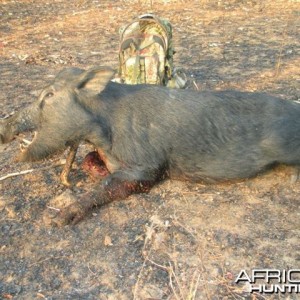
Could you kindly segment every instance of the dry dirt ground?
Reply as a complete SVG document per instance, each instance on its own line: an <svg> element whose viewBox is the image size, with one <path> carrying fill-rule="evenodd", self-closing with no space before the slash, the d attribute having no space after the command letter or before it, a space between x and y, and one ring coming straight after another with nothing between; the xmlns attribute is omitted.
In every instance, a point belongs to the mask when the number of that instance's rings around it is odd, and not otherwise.
<svg viewBox="0 0 300 300"><path fill-rule="evenodd" d="M275 170L246 181L211 185L166 180L152 189L149 194L137 195L95 210L81 223L72 227L55 228L46 226L43 221L43 214L50 199L66 190L59 180L61 168L57 163L61 157L37 163L14 163L14 157L19 146L16 141L0 147L0 177L16 172L35 169L30 173L0 180L0 299L176 299L300 299L300 294L263 295L258 293L249 294L249 285L234 283L236 276L243 269L250 271L255 268L290 269L300 268L300 218L299 203L300 183L295 181L295 169L281 166ZM190 80L190 88L213 89L233 88L250 91L265 91L288 100L299 100L300 57L299 52L299 28L300 4L298 0L272 0L184 1L134 0L130 1L64 0L0 0L0 118L32 102L38 93L61 68L68 66L90 67L97 65L118 66L118 28L140 14L151 11L170 20L173 26L176 53L174 62L186 71ZM71 180L80 187L88 186L90 180L79 167L84 156L90 149L81 145Z"/></svg>

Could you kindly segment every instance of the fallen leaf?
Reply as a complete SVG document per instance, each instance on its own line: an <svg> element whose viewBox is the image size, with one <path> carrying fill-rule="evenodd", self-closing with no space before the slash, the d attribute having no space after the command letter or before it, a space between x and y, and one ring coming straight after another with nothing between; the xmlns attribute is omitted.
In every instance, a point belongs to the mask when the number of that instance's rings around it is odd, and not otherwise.
<svg viewBox="0 0 300 300"><path fill-rule="evenodd" d="M112 246L113 245L112 242L111 237L107 235L104 237L104 245L107 246Z"/></svg>

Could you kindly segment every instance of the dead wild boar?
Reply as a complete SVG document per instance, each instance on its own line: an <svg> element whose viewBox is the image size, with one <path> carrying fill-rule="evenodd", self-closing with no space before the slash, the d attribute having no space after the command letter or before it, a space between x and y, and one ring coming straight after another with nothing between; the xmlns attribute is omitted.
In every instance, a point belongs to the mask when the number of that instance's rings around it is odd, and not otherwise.
<svg viewBox="0 0 300 300"><path fill-rule="evenodd" d="M78 196L74 202L61 211L58 217L60 224L75 223L82 219L92 207L102 205L116 199L122 199L133 193L147 192L158 181L167 177L180 180L203 181L219 181L250 177L278 163L293 165L300 165L300 105L264 94L233 91L200 92L189 90L180 90L151 85L125 85L111 82L114 73L112 69L105 67L98 67L86 71L75 68L67 69L58 74L53 83L44 89L36 102L13 116L0 121L0 139L2 143L8 142L17 134L25 130L38 130L31 143L22 149L18 160L25 161L40 160L71 146L76 150L77 145L83 141L93 144L109 172L103 180L95 185L93 189Z"/></svg>

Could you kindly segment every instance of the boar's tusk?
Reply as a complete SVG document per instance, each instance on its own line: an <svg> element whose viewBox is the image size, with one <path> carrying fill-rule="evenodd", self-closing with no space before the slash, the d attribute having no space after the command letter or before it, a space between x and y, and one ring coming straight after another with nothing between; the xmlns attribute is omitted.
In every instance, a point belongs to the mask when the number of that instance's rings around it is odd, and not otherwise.
<svg viewBox="0 0 300 300"><path fill-rule="evenodd" d="M21 152L22 152L26 151L29 145L28 145L24 143L20 143L19 145Z"/></svg>
<svg viewBox="0 0 300 300"><path fill-rule="evenodd" d="M32 142L26 139L22 139L22 142L26 145L30 145L31 143Z"/></svg>

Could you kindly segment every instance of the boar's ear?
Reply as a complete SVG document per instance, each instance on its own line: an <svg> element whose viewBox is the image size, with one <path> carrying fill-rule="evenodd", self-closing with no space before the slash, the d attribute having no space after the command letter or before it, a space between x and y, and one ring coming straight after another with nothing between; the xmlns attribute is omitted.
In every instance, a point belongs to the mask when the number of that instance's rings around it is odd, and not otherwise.
<svg viewBox="0 0 300 300"><path fill-rule="evenodd" d="M94 94L98 94L103 90L104 90L107 84L112 78L115 72L114 70L108 67L97 67L88 70L81 75L80 74L79 79L77 82L77 89L80 90L85 90L90 93Z"/></svg>

